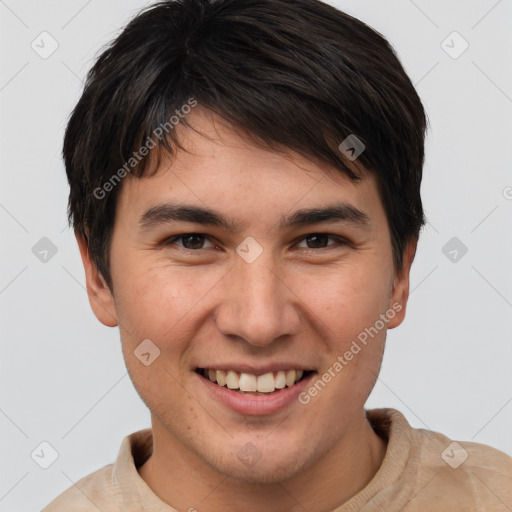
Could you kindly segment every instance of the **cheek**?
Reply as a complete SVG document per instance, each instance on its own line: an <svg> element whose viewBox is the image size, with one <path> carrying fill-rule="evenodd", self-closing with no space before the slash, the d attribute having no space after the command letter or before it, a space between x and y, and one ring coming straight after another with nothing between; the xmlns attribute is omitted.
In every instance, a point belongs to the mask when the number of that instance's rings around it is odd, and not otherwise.
<svg viewBox="0 0 512 512"><path fill-rule="evenodd" d="M125 331L125 335L130 344L146 338L152 339L163 348L171 345L177 347L187 325L186 320L188 316L192 317L197 316L202 301L218 280L218 276L214 276L212 272L205 273L191 267L187 268L174 266L162 262L158 262L152 265L135 264L126 272L130 279L122 280L116 290L116 306L120 323L120 329Z"/></svg>
<svg viewBox="0 0 512 512"><path fill-rule="evenodd" d="M329 337L345 343L356 338L358 334L366 328L374 325L380 314L386 311L389 301L389 288L384 271L379 272L377 268L372 269L362 268L354 265L334 270L330 270L323 275L310 275L307 280L303 282L301 297L309 297L306 302L315 314L327 328Z"/></svg>
<svg viewBox="0 0 512 512"><path fill-rule="evenodd" d="M124 360L131 379L137 391L152 412L163 411L171 404L177 404L184 400L182 383L186 377L186 367L179 364L193 334L189 319L197 317L197 309L201 299L211 287L208 279L199 279L190 268L186 270L163 264L131 263L127 259L124 270L129 278L119 280L116 289L116 301Z"/></svg>

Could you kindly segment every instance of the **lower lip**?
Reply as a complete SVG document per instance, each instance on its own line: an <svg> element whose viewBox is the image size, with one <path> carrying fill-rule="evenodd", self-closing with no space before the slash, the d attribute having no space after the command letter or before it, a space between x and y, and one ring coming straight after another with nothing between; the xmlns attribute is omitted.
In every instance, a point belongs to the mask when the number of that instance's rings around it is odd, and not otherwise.
<svg viewBox="0 0 512 512"><path fill-rule="evenodd" d="M257 416L274 414L284 409L293 403L298 401L298 397L306 388L315 373L312 373L293 386L283 388L272 393L259 395L246 394L242 394L216 384L196 373L197 378L201 381L208 391L219 401L231 409L241 414Z"/></svg>

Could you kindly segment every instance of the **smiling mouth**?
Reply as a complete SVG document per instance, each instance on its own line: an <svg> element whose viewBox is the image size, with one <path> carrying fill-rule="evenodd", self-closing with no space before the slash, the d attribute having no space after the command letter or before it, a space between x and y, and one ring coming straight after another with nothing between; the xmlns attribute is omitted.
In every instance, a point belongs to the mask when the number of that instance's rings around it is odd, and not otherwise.
<svg viewBox="0 0 512 512"><path fill-rule="evenodd" d="M257 376L253 374L237 372L233 370L226 371L207 368L199 368L195 371L202 377L219 386L224 387L241 394L268 394L273 393L287 387L291 387L308 377L313 371L294 370L294 369L267 373Z"/></svg>

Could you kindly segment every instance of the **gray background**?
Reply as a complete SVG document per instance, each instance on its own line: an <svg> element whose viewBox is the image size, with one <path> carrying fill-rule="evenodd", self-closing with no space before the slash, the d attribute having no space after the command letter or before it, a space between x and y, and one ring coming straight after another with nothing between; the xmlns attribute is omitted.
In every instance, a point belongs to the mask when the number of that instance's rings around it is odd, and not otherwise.
<svg viewBox="0 0 512 512"><path fill-rule="evenodd" d="M115 460L123 436L150 425L149 414L126 375L117 330L102 326L91 313L84 287L84 275L75 241L66 223L67 184L60 155L65 120L78 99L83 78L98 51L145 2L133 1L71 1L65 2L0 0L2 65L0 69L1 153L0 225L2 230L0 288L1 327L0 468L0 511L37 511L79 478ZM412 272L412 290L405 324L389 333L382 372L366 407L395 407L402 411L414 427L436 430L456 440L470 440L491 445L512 455L512 384L511 380L512 258L512 173L510 159L512 104L512 76L509 56L512 51L512 1L349 0L330 2L374 27L391 41L419 92L431 121L422 193L429 223L423 233ZM46 30L59 45L54 53L44 59L31 47L32 41L40 53L52 49ZM59 454L48 470L39 466L51 462L51 449L40 443L48 442ZM42 253L48 243L43 237L50 239L57 252ZM459 56L465 42L451 32L457 31L470 47ZM34 451L45 456L31 458ZM445 245L456 236L455 245ZM461 243L469 250L463 256Z"/></svg>

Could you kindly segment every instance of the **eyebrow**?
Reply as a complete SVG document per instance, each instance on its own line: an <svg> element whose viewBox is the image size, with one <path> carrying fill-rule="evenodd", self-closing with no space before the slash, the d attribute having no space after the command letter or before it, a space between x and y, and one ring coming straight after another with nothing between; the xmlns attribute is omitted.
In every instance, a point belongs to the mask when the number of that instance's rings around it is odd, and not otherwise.
<svg viewBox="0 0 512 512"><path fill-rule="evenodd" d="M149 230L159 225L176 222L187 222L218 227L235 233L241 229L243 223L227 218L221 213L209 208L192 205L183 205L164 203L149 208L140 218L139 225L142 230ZM371 221L368 215L354 206L346 203L340 203L329 206L296 210L291 216L283 216L279 223L279 228L298 227L319 223L334 222L340 222L358 227L367 228L371 226Z"/></svg>

